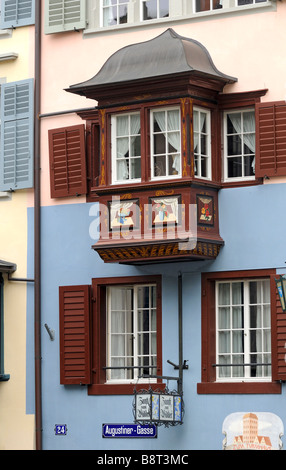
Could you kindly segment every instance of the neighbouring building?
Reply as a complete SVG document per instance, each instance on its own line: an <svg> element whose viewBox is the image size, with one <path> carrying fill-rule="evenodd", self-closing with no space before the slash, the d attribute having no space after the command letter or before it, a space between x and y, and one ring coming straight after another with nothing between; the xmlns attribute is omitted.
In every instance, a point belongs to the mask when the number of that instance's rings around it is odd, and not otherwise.
<svg viewBox="0 0 286 470"><path fill-rule="evenodd" d="M32 279L28 280L29 276L33 277L33 269L28 273L27 261L28 239L28 226L27 213L28 207L33 206L33 195L34 177L33 173L34 149L34 48L35 14L33 1L6 2L2 1L0 7L1 28L0 33L0 133L1 138L0 149L0 450L29 450L34 448L35 432L33 396L27 396L27 384L34 381L33 371L30 367L29 359L33 358L33 351L30 347L33 341L33 306L27 298L34 290Z"/></svg>
<svg viewBox="0 0 286 470"><path fill-rule="evenodd" d="M270 443L282 440L280 423L285 423L285 315L280 307L275 281L277 276L285 273L284 238L284 195L286 191L286 63L281 45L285 39L286 7L284 1L123 0L45 0L36 5L36 64L40 101L33 117L39 128L40 162L35 165L35 201L18 208L28 224L21 254L27 265L25 274L34 273L35 287L26 286L27 360L26 398L36 419L36 448L47 450L132 450L193 449L200 450L232 448L223 444L223 424L229 415L256 416L259 411L278 418L280 435ZM270 445L259 421L255 421L255 438L262 449ZM40 351L40 364L31 356L31 337ZM139 435L130 440L133 423L140 422ZM234 437L241 443L251 420ZM150 423L157 425L156 437L143 426ZM27 379L35 366L36 383ZM6 260L19 264L8 250ZM35 306L35 326L29 308ZM19 192L12 193L15 203Z"/></svg>

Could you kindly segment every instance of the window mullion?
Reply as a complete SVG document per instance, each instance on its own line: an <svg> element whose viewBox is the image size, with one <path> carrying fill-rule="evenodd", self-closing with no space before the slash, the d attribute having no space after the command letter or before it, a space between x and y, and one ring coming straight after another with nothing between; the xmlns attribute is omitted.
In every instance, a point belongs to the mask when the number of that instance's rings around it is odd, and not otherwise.
<svg viewBox="0 0 286 470"><path fill-rule="evenodd" d="M244 304L243 308L244 314L244 363L247 364L251 363L250 346L250 298L249 281L245 281L244 284ZM245 367L245 378L250 378L250 370L252 369L249 366Z"/></svg>
<svg viewBox="0 0 286 470"><path fill-rule="evenodd" d="M133 290L134 294L133 303L133 365L137 368L139 364L138 357L138 340L139 342L138 333L138 286L134 286ZM140 370L136 368L135 370L134 368L134 376L139 376L140 374Z"/></svg>

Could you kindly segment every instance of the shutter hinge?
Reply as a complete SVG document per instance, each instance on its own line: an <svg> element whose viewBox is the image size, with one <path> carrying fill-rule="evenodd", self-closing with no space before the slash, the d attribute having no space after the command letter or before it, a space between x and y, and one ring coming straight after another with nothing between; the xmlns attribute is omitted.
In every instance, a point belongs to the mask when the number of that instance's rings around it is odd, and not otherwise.
<svg viewBox="0 0 286 470"><path fill-rule="evenodd" d="M92 296L91 301L95 303L96 302L96 298Z"/></svg>

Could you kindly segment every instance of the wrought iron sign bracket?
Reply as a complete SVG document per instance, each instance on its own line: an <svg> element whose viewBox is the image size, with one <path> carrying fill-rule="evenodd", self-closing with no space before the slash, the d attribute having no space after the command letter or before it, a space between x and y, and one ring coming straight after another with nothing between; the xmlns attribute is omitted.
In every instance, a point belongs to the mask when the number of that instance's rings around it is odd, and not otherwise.
<svg viewBox="0 0 286 470"><path fill-rule="evenodd" d="M183 364L182 365L182 369L184 370L188 370L189 368L188 363L187 365L188 360L184 360ZM179 370L180 368L180 366L176 364L175 365L172 361L168 360L166 361L173 366L175 370Z"/></svg>

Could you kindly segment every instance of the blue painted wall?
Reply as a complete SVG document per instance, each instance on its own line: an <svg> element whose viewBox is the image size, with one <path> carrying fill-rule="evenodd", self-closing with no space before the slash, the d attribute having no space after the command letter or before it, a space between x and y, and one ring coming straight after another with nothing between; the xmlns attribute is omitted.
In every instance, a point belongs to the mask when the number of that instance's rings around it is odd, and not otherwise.
<svg viewBox="0 0 286 470"><path fill-rule="evenodd" d="M238 411L267 411L277 414L286 425L286 401L284 384L281 395L196 395L197 384L201 379L201 272L206 271L275 268L284 273L286 257L284 246L286 229L285 206L286 185L280 184L221 190L219 194L220 234L226 243L216 261L181 263L135 267L103 263L91 246L94 242L90 235L96 233L96 216L97 206L92 204L75 204L46 207L42 208L42 343L43 399L43 448L47 450L58 449L85 449L89 450L134 449L222 449L222 424L228 414ZM133 423L132 396L88 396L86 387L59 385L59 338L58 285L90 284L93 277L156 274L163 274L163 374L172 376L177 373L166 361L178 362L177 311L177 277L180 270L183 274L183 311L184 359L188 360L189 370L184 372L184 385L185 417L183 425L167 429L160 426L157 439L103 439L101 433L103 423ZM27 345L28 369L26 374L31 375L34 366L32 361L33 329L33 293L31 288L28 292ZM33 210L29 209L29 239L31 243L29 254L29 270L33 271L33 252L31 248L33 237ZM32 379L28 381L27 408L32 413L34 392ZM54 428L56 424L68 424L68 436L55 436ZM55 333L55 341L51 341L44 327L45 322ZM169 389L177 384L169 382Z"/></svg>

